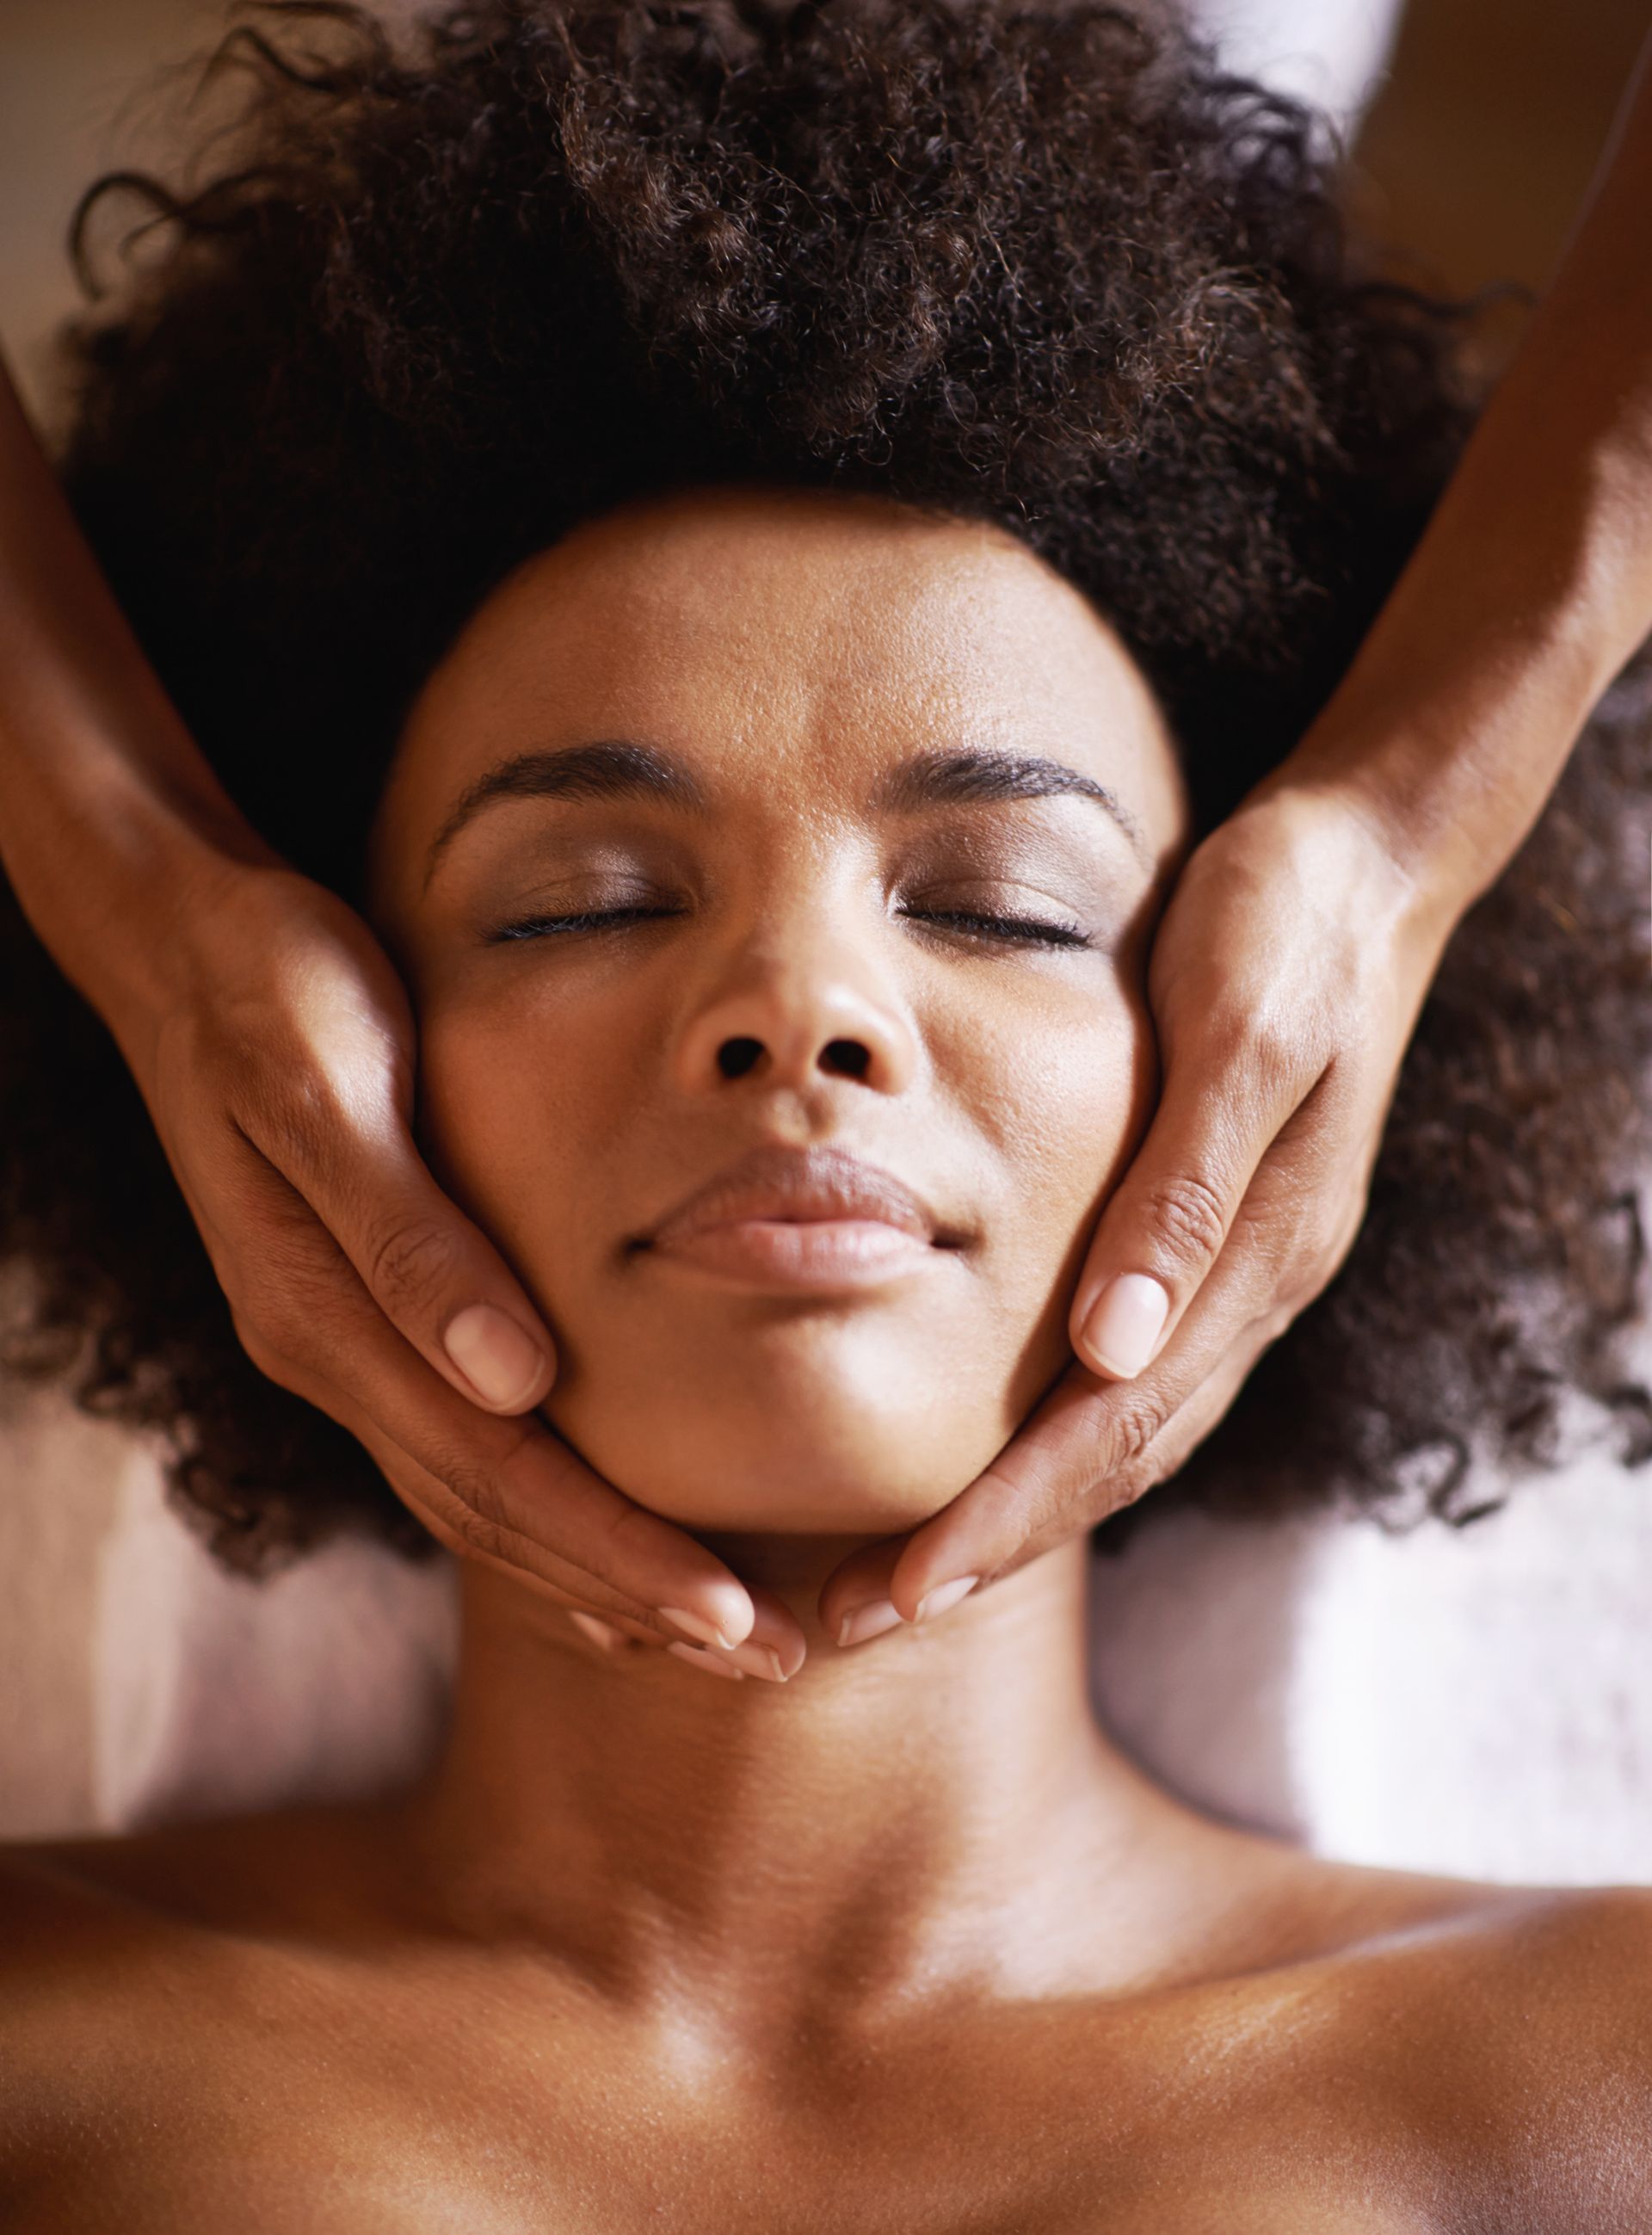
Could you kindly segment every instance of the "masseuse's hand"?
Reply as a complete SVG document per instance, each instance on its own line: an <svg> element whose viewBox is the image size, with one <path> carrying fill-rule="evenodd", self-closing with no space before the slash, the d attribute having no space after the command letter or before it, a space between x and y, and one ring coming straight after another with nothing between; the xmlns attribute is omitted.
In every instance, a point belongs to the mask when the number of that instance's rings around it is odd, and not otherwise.
<svg viewBox="0 0 1652 2235"><path fill-rule="evenodd" d="M921 1530L857 1554L828 1581L820 1608L826 1629L849 1640L937 1612L1164 1480L1226 1408L1260 1350L1326 1285L1356 1229L1397 1067L1446 938L1468 906L1499 874L1539 814L1592 705L1652 624L1652 305L1644 247L1652 206L1652 35L1649 35L1589 198L1553 281L1386 606L1321 716L1281 769L1194 854L1172 895L1151 960L1149 989L1164 1065L1161 1108L1098 1228L1071 1327L1078 1363L988 1472Z"/></svg>
<svg viewBox="0 0 1652 2235"><path fill-rule="evenodd" d="M601 1481L531 1414L554 1380L554 1347L534 1307L488 1242L431 1178L411 1136L414 1026L402 983L364 921L333 895L273 860L251 863L206 854L179 886L162 940L164 982L145 973L142 997L109 993L105 1003L229 1300L242 1342L261 1370L341 1422L367 1445L399 1491L441 1542L529 1577L559 1602L659 1642L697 1635L776 1646L788 1668L803 1656L793 1618L743 1586L710 1551Z"/></svg>
<svg viewBox="0 0 1652 2235"><path fill-rule="evenodd" d="M1174 1471L1229 1404L1261 1351L1327 1285L1356 1233L1398 1066L1460 902L1403 867L1387 832L1355 796L1275 781L1199 846L1176 885L1152 951L1148 984L1164 1070L1157 1114L1101 1220L1077 1291L1070 1331L1077 1361L993 1467L929 1524L847 1562L829 1584L822 1612L832 1635L853 1610L883 1599L907 1619L946 1610L974 1580L1002 1575L1133 1499Z"/></svg>
<svg viewBox="0 0 1652 2235"><path fill-rule="evenodd" d="M601 1482L531 1415L554 1376L553 1347L536 1311L495 1251L427 1171L411 1136L414 1027L403 986L364 921L264 846L223 791L170 702L99 571L0 362L0 857L16 897L43 944L114 1032L134 1073L252 1355L266 1372L355 1432L437 1538L528 1578L569 1609L641 1641L726 1643L758 1675L789 1674L803 1659L803 1633L778 1601L746 1589L707 1549Z"/></svg>

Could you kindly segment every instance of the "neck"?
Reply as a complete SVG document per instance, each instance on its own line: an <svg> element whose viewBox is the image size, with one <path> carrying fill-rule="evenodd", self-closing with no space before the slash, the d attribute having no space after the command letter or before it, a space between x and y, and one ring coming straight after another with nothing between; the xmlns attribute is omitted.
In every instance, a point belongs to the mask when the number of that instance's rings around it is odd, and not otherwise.
<svg viewBox="0 0 1652 2235"><path fill-rule="evenodd" d="M692 2002L700 2015L799 2015L851 1997L859 2013L972 1980L1006 1993L1049 1991L1072 1978L1076 1931L1101 1970L1137 1970L1166 1896L1167 1861L1207 1833L1117 1755L1093 1721L1085 1674L1087 1550L1082 1540L1042 1557L927 1629L903 1629L839 1653L804 1613L843 1548L745 1545L742 1569L784 1595L809 1631L810 1659L790 1684L729 1683L646 1648L605 1655L586 1644L562 1612L508 1577L466 1563L459 1677L446 1750L430 1778L404 1801L399 1825L451 1925L477 1937L541 1945L615 2001Z"/></svg>

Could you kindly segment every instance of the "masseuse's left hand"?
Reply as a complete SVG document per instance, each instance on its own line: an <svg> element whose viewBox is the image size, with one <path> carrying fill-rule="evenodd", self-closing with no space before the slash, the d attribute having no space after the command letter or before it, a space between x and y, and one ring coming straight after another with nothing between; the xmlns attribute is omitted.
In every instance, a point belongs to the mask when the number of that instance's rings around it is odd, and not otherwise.
<svg viewBox="0 0 1652 2235"><path fill-rule="evenodd" d="M1593 704L1652 624L1652 303L1644 246L1652 217L1652 34L1563 262L1418 546L1347 677L1290 758L1192 856L1171 896L1150 960L1149 990L1164 1062L1161 1107L1102 1220L1077 1296L1071 1332L1078 1361L988 1471L913 1536L866 1548L828 1580L820 1606L829 1635L852 1638L938 1612L1137 1497L1173 1471L1230 1402L1258 1353L1327 1283L1354 1235L1396 1072L1445 941L1467 907L1496 878L1537 818Z"/></svg>
<svg viewBox="0 0 1652 2235"><path fill-rule="evenodd" d="M997 1462L955 1502L914 1536L867 1549L831 1579L822 1611L833 1635L849 1610L885 1599L908 1620L956 1603L962 1581L1006 1574L1173 1473L1230 1402L1259 1353L1332 1277L1355 1235L1398 1066L1461 899L1403 862L1389 833L1358 794L1274 778L1197 848L1175 888L1152 952L1148 987L1164 1065L1160 1104L1149 1131L1102 1219L1077 1291L1070 1330L1077 1360Z"/></svg>

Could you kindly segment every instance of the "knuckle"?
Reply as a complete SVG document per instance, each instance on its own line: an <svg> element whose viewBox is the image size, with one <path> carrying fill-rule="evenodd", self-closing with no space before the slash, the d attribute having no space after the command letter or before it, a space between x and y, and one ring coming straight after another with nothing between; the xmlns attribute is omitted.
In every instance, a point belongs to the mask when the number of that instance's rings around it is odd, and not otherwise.
<svg viewBox="0 0 1652 2235"><path fill-rule="evenodd" d="M285 1267L273 1258L263 1268L257 1288L251 1296L232 1307L243 1345L256 1357L256 1345L289 1370L324 1369L339 1359L338 1338L344 1328L340 1278L336 1268L298 1262Z"/></svg>
<svg viewBox="0 0 1652 2235"><path fill-rule="evenodd" d="M1226 1198L1208 1179L1191 1172L1183 1172L1152 1186L1143 1207L1147 1222L1162 1246L1181 1265L1203 1268L1215 1261L1225 1239L1228 1223Z"/></svg>
<svg viewBox="0 0 1652 2235"><path fill-rule="evenodd" d="M305 1377L303 1360L297 1355L284 1330L247 1313L243 1308L231 1302L231 1317L235 1334L247 1357L261 1373L281 1386L296 1390Z"/></svg>
<svg viewBox="0 0 1652 2235"><path fill-rule="evenodd" d="M1250 1067L1268 1096L1296 1085L1309 1059L1310 1049L1296 1013L1269 1008L1253 1014L1247 1022L1244 1052Z"/></svg>
<svg viewBox="0 0 1652 2235"><path fill-rule="evenodd" d="M436 1308L450 1279L453 1256L443 1230L434 1222L401 1217L369 1235L363 1270L373 1295L392 1317L428 1314Z"/></svg>
<svg viewBox="0 0 1652 2235"><path fill-rule="evenodd" d="M436 1475L422 1466L416 1482L406 1471L390 1471L392 1485L446 1550L457 1557L471 1556L483 1562L515 1565L508 1548L513 1533L496 1520L475 1510L444 1475Z"/></svg>
<svg viewBox="0 0 1652 2235"><path fill-rule="evenodd" d="M1132 1438L1130 1448L1114 1465L1099 1487L1101 1495L1097 1519L1103 1519L1134 1503L1174 1472L1177 1461L1165 1442L1164 1421L1158 1419L1149 1428L1144 1426Z"/></svg>
<svg viewBox="0 0 1652 2235"><path fill-rule="evenodd" d="M1126 1393L1100 1412L1093 1422L1089 1471L1091 1482L1098 1489L1111 1486L1121 1478L1133 1476L1148 1459L1163 1427L1164 1417L1161 1405L1122 1385Z"/></svg>
<svg viewBox="0 0 1652 2235"><path fill-rule="evenodd" d="M449 1517L452 1525L469 1548L488 1557L511 1560L515 1565L512 1548L519 1544L521 1536L506 1478L515 1456L528 1439L526 1432L503 1441L467 1442L420 1455L422 1465L443 1487L453 1504Z"/></svg>
<svg viewBox="0 0 1652 2235"><path fill-rule="evenodd" d="M507 1520L496 1486L488 1471L469 1462L453 1458L423 1462L443 1491L442 1518L452 1549L489 1561L516 1565L512 1550L517 1533Z"/></svg>
<svg viewBox="0 0 1652 2235"><path fill-rule="evenodd" d="M493 1471L469 1459L449 1454L432 1469L457 1504L457 1524L468 1537L484 1533L492 1540L503 1535L508 1528L504 1504Z"/></svg>
<svg viewBox="0 0 1652 2235"><path fill-rule="evenodd" d="M1333 1280L1351 1248L1358 1226L1340 1214L1329 1215L1317 1209L1308 1209L1275 1239L1271 1251L1276 1297L1294 1316L1318 1298Z"/></svg>
<svg viewBox="0 0 1652 2235"><path fill-rule="evenodd" d="M1251 1061L1256 1051L1259 1026L1259 1012L1253 1006L1235 1003L1224 985L1212 985L1201 1013L1200 1039L1207 1061L1214 1061L1225 1072L1241 1072Z"/></svg>
<svg viewBox="0 0 1652 2235"><path fill-rule="evenodd" d="M1249 1334L1249 1347L1254 1356L1258 1356L1282 1337L1313 1298L1314 1290L1280 1301L1253 1321Z"/></svg>
<svg viewBox="0 0 1652 2235"><path fill-rule="evenodd" d="M512 1533L497 1523L462 1505L453 1521L454 1532L462 1551L488 1562L515 1567L517 1563L511 1556Z"/></svg>
<svg viewBox="0 0 1652 2235"><path fill-rule="evenodd" d="M302 1163L328 1140L338 1115L336 1101L325 1081L305 1062L297 1047L279 1051L263 1045L255 1051L244 1047L235 1065L237 1089L232 1114L243 1132L285 1169Z"/></svg>
<svg viewBox="0 0 1652 2235"><path fill-rule="evenodd" d="M1164 1426L1164 1412L1157 1404L1139 1404L1125 1407L1122 1419L1116 1423L1111 1441L1112 1463L1109 1470L1110 1477L1135 1472L1148 1460Z"/></svg>

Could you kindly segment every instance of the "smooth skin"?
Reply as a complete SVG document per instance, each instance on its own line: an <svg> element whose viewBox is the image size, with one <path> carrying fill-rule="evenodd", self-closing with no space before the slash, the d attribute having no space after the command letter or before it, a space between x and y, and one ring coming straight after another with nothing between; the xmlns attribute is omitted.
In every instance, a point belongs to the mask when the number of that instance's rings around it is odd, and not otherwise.
<svg viewBox="0 0 1652 2235"><path fill-rule="evenodd" d="M587 528L495 593L416 710L379 826L376 913L416 988L433 1156L502 1232L562 1347L553 1408L634 1494L702 1530L793 1618L809 1650L743 1676L724 1656L640 1650L489 1560L462 1559L460 1679L444 1752L429 1774L393 1800L9 1851L0 1865L0 2219L15 2235L674 2230L746 2235L1638 2235L1652 2215L1652 1895L1501 1890L1332 1865L1203 1819L1150 1785L1097 1729L1086 1693L1086 1549L1068 1542L954 1613L837 1651L816 1615L823 1576L870 1527L923 1519L978 1467L1027 1377L1053 1372L1093 1210L1095 1139L1126 1156L1152 1098L1144 934L1185 829L1171 748L1128 654L1069 587L1008 538L875 503L783 493L688 498ZM868 1277L672 1255L672 1206L753 1150L875 1163L933 1205L935 1238ZM1135 836L1089 791L902 787L901 773L1014 744L1109 793ZM703 800L593 779L589 746L624 739L668 757ZM494 780L537 755L537 786Z"/></svg>
<svg viewBox="0 0 1652 2235"><path fill-rule="evenodd" d="M1336 698L1288 761L1189 861L1162 924L1148 988L1165 1069L1160 1111L1103 1216L1072 1315L1078 1367L1025 1432L937 1518L865 1554L827 1583L823 1620L911 1618L1071 1537L1174 1471L1268 1341L1326 1285L1356 1228L1399 1061L1447 936L1531 829L1599 691L1652 626L1652 308L1643 247L1652 214L1652 43L1567 256L1422 542ZM758 1617L752 1589L691 1535L639 1512L535 1424L555 1368L550 1335L495 1246L431 1177L409 1132L415 1046L406 995L378 943L357 916L277 859L224 797L102 586L9 387L0 376L0 857L34 927L114 1031L137 1078L253 1358L277 1380L404 1457L422 1518L443 1542L527 1575L557 1600L675 1635L744 1640Z"/></svg>

